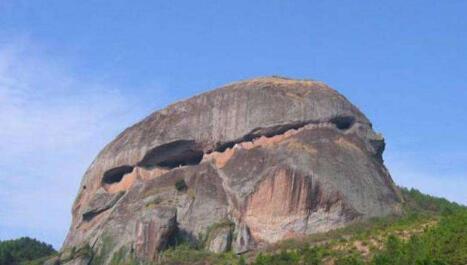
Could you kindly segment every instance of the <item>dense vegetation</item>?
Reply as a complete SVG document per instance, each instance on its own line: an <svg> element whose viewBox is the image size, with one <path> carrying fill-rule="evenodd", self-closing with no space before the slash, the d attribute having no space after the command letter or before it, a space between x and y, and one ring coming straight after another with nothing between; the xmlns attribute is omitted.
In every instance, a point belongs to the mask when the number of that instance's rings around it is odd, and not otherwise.
<svg viewBox="0 0 467 265"><path fill-rule="evenodd" d="M467 212L463 211L442 218L437 226L420 235L414 235L409 239L404 241L393 235L389 236L383 250L374 256L372 264L379 265L396 265L417 264L436 265L449 264L456 265L467 264Z"/></svg>
<svg viewBox="0 0 467 265"><path fill-rule="evenodd" d="M453 202L451 202L443 198L440 198L424 194L419 191L415 189L409 189L402 187L398 187L404 200L404 203L406 214L415 214L413 213L433 215L448 214L464 210L466 210L466 207Z"/></svg>
<svg viewBox="0 0 467 265"><path fill-rule="evenodd" d="M44 257L49 256L55 253L55 251L52 246L34 239L25 237L14 240L0 241L0 265L17 265L30 264L29 261L35 260Z"/></svg>

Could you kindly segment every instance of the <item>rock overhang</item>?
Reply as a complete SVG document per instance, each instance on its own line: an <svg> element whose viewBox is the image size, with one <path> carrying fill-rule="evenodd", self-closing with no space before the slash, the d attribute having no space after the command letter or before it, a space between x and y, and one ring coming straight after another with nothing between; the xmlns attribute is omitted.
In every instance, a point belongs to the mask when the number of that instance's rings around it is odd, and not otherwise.
<svg viewBox="0 0 467 265"><path fill-rule="evenodd" d="M267 128L311 121L316 123L329 121L336 118L348 117L358 122L372 127L367 118L354 106L334 90L321 82L309 80L296 80L280 77L266 77L237 82L171 105L150 115L142 121L127 129L122 133L100 153L93 164L98 164L99 159L115 161L115 165L110 165L105 169L91 167L85 175L94 175L92 171L105 170L126 164L134 164L142 159L149 150L169 143L181 140L192 140L209 147L235 141L259 128Z"/></svg>
<svg viewBox="0 0 467 265"><path fill-rule="evenodd" d="M235 232L246 237L231 245L239 250L253 246L255 241L268 241L268 235L275 240L297 233L306 234L327 229L333 225L314 223L316 230L301 227L299 223L278 223L270 229L261 219L251 218L251 209L255 209L263 196L270 193L269 187L277 184L289 186L300 194L311 194L315 201L307 195L305 204L285 192L279 200L295 202L306 209L298 212L299 219L306 215L312 220L325 218L336 227L356 218L360 215L371 216L389 214L397 203L397 192L382 162L384 143L382 136L374 132L368 119L344 97L321 82L306 80L297 80L274 77L268 77L234 83L174 104L154 113L122 133L101 152L83 177L82 187L73 207L73 223L64 246L70 246L86 240L99 240L99 236L92 235L97 225L105 220L119 220L125 204L138 204L134 211L147 211L135 201L145 201L144 205L176 209L179 228L189 235L206 231L210 222L220 222L226 218L235 223ZM351 170L350 176L357 180L358 185L349 184L357 190L366 185L385 185L385 189L374 188L368 196L355 196L347 192L345 186L331 187L328 182L346 181L340 170ZM345 148L353 148L362 153L360 157L351 151L349 156L338 158L350 160L355 155L358 170L347 164L336 171L321 166L322 161L337 168L332 159L340 156L330 153L325 158L318 158L312 151L345 153ZM201 198L216 206L212 209L222 209L206 222L187 212L183 204L191 200L197 211L204 212L203 205L195 205ZM96 209L90 209L90 204L96 204L96 194L110 194L106 200L98 200ZM243 166L247 172L244 184L235 176ZM300 160L307 159L313 167L302 164L295 166L290 157ZM185 191L173 189L181 179L187 187ZM290 151L288 162L281 162L278 158ZM179 201L169 203L163 196ZM388 210L384 210L377 204L388 205ZM156 194L148 194L148 190L157 190ZM298 188L294 186L295 181L302 183ZM358 200L371 200L368 205ZM260 167L251 161L265 164ZM282 210L273 208L270 213ZM357 174L367 174L364 179ZM314 210L318 215L308 215ZM325 174L334 174L334 179ZM100 214L108 210L113 213ZM129 193L124 196L119 196L123 192ZM140 222L134 227L142 227ZM275 231L284 229L284 233Z"/></svg>

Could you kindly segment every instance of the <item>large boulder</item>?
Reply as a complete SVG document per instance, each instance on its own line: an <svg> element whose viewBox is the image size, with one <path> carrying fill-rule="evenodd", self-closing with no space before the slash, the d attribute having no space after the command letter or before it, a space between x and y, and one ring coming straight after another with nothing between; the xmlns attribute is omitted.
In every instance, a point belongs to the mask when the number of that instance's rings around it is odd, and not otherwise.
<svg viewBox="0 0 467 265"><path fill-rule="evenodd" d="M152 114L140 122L127 129L101 151L84 175L79 192L72 209L73 221L63 249L88 244L95 254L90 263L109 264L112 260L129 258L141 261L156 260L160 252L169 246L184 242L202 245L215 252L232 250L238 253L281 240L335 229L359 220L398 213L401 200L397 189L383 163L384 138L374 132L368 119L344 97L321 82L306 80L294 80L277 77L266 77L234 83L174 104Z"/></svg>

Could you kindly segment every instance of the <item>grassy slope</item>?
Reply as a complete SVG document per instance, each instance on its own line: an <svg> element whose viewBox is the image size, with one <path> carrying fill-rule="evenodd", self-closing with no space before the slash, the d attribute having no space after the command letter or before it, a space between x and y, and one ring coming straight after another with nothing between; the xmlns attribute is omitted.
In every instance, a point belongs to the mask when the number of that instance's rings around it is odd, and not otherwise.
<svg viewBox="0 0 467 265"><path fill-rule="evenodd" d="M404 215L398 217L394 216L370 220L326 233L314 235L298 240L288 240L280 242L263 250L249 253L239 258L231 253L221 254L214 254L201 250L194 249L187 246L181 246L168 250L163 254L164 264L250 264L255 265L310 264L343 265L347 264L402 265L416 264L437 265L445 264L452 265L467 265L467 211L464 207L446 200L426 195L414 189L410 190L401 188L404 199Z"/></svg>

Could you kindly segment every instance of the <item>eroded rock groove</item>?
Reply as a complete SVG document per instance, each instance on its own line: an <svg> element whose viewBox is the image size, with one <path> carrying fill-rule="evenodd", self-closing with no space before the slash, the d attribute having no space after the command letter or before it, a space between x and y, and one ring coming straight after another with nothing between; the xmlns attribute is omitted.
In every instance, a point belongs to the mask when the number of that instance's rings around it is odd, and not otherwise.
<svg viewBox="0 0 467 265"><path fill-rule="evenodd" d="M123 176L132 172L134 168L133 166L125 165L123 166L117 167L109 170L104 173L102 180L102 184L112 184L120 182L122 180Z"/></svg>
<svg viewBox="0 0 467 265"><path fill-rule="evenodd" d="M193 140L179 140L158 146L149 151L138 164L138 166L145 168L161 167L170 169L186 165L194 165L199 164L202 159L204 152L199 148L197 143Z"/></svg>

